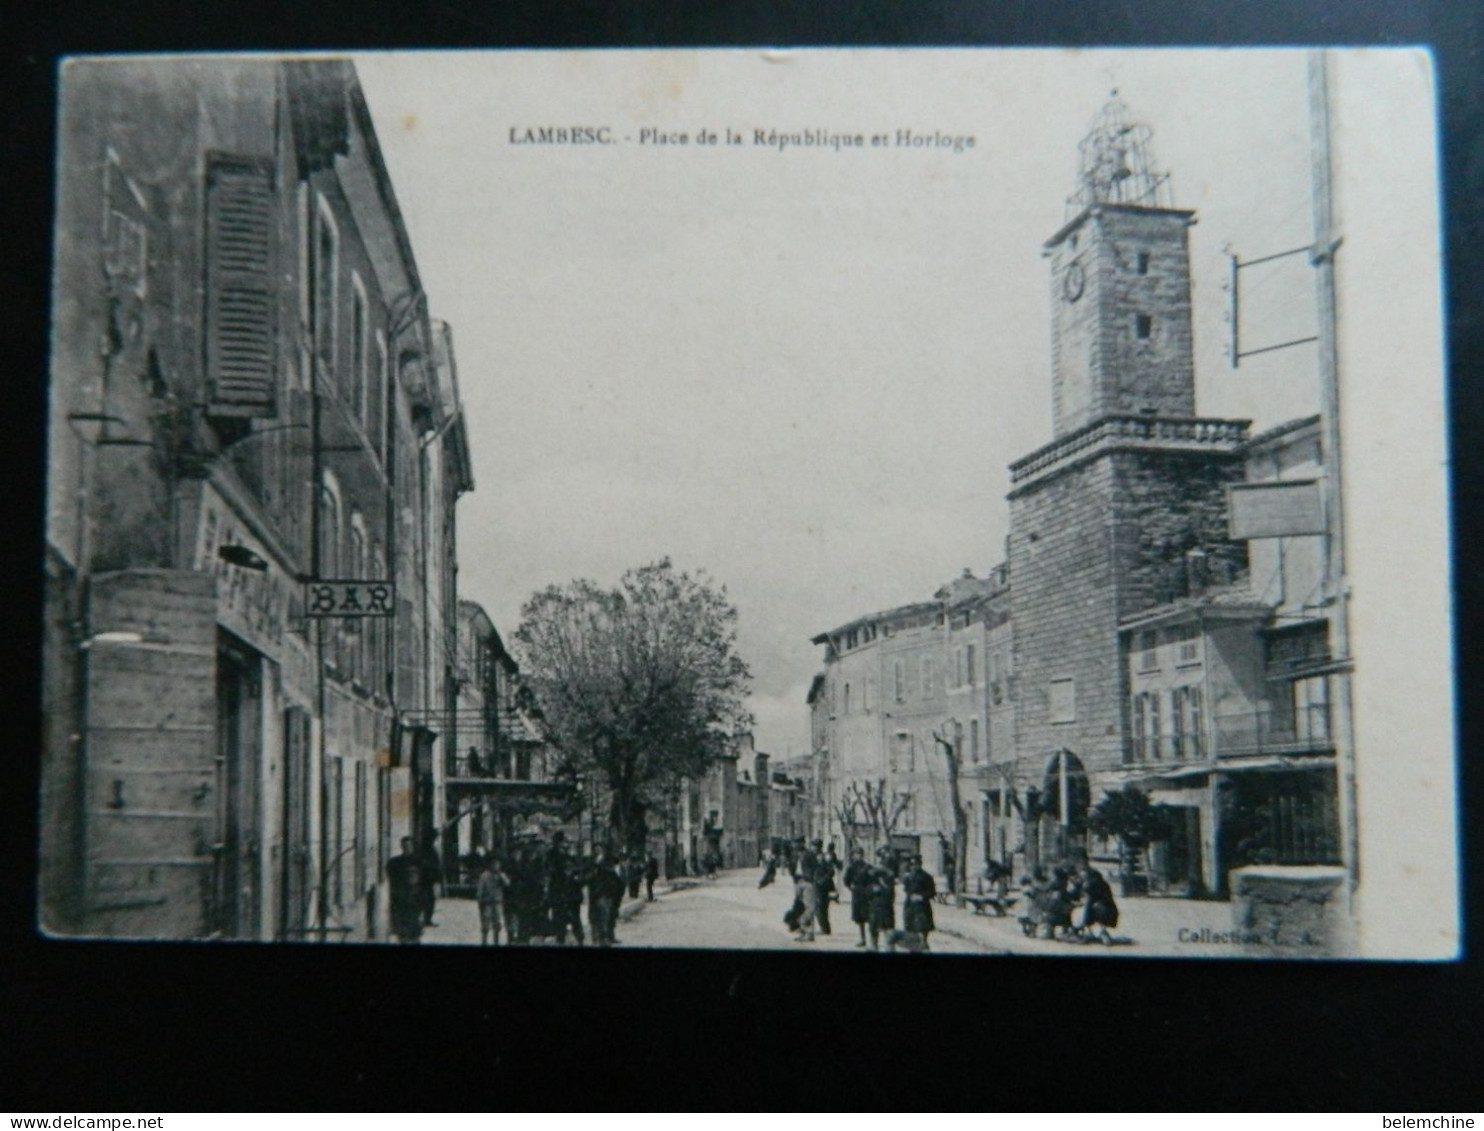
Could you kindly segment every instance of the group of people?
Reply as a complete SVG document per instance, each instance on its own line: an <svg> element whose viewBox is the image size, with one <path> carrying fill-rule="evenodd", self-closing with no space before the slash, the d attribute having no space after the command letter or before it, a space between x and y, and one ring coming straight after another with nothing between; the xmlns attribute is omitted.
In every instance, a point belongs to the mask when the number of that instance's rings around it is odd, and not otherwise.
<svg viewBox="0 0 1484 1131"><path fill-rule="evenodd" d="M1119 913L1111 887L1100 871L1085 862L1082 866L1057 865L1048 873L1042 868L1022 878L1021 886L1025 910L1019 921L1026 936L1048 939L1061 938L1112 943L1110 929L1118 925ZM1073 914L1080 905L1080 917Z"/></svg>
<svg viewBox="0 0 1484 1131"><path fill-rule="evenodd" d="M831 935L829 903L838 899L836 875L850 894L851 919L859 931L858 949L880 950L883 941L891 952L901 947L913 952L930 950L928 936L936 928L932 907L937 888L932 875L923 867L921 855L902 856L887 846L877 851L875 863L867 863L864 848L853 848L848 866L839 859L832 842L826 849L821 839L805 845L801 839L796 846L788 846L782 857L794 882L794 900L783 920L798 942L814 942L818 934ZM774 881L780 860L770 852L765 858L760 888ZM903 895L902 926L897 926L896 903L899 884Z"/></svg>
<svg viewBox="0 0 1484 1131"><path fill-rule="evenodd" d="M621 857L601 847L590 857L572 854L559 830L548 845L537 843L518 845L507 855L476 850L474 863L482 945L500 945L503 933L505 945L527 945L544 941L566 946L569 933L577 945L583 945L590 935L593 945L614 946L618 913L625 894L637 899L642 882L651 902L660 869L653 855L633 853ZM387 863L393 933L400 943L417 943L426 925L431 925L438 876L437 855L430 844L424 852L413 852L411 838L402 839L403 852ZM585 893L587 905L587 931L581 916Z"/></svg>

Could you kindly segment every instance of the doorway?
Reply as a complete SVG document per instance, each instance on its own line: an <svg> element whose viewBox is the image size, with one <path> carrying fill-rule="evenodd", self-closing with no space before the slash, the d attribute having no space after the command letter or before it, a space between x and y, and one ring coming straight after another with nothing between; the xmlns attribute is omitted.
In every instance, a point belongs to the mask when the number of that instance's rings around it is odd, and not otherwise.
<svg viewBox="0 0 1484 1131"><path fill-rule="evenodd" d="M214 933L223 938L257 939L261 923L261 806L260 801L262 656L229 634L219 631L217 655L217 706L219 833Z"/></svg>

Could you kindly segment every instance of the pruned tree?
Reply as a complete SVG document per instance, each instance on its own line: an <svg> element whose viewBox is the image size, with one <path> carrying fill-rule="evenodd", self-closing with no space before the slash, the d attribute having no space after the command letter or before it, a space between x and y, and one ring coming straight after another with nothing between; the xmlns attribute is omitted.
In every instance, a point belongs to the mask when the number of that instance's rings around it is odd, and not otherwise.
<svg viewBox="0 0 1484 1131"><path fill-rule="evenodd" d="M706 574L678 572L667 558L626 572L613 590L583 579L537 592L525 603L516 636L522 668L543 711L547 738L575 773L598 775L609 793L611 828L625 849L643 846L649 808L665 802L677 779L702 774L732 736L752 723L744 703L751 672L735 651L737 610Z"/></svg>
<svg viewBox="0 0 1484 1131"><path fill-rule="evenodd" d="M835 808L835 814L843 828L867 829L872 849L886 843L911 800L912 794L908 792L888 791L887 781L883 778L873 781L853 780L845 787Z"/></svg>
<svg viewBox="0 0 1484 1131"><path fill-rule="evenodd" d="M962 892L965 887L967 846L968 842L968 820L960 795L959 776L961 764L961 737L957 734L950 737L934 729L933 734L934 742L943 749L948 768L947 776L949 797L954 823L953 846L953 867L948 878L950 892Z"/></svg>

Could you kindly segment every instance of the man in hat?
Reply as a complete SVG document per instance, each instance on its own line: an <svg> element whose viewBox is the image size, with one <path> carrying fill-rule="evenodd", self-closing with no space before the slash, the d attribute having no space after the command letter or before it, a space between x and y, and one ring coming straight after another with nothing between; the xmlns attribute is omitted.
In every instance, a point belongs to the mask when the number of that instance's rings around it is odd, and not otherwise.
<svg viewBox="0 0 1484 1131"><path fill-rule="evenodd" d="M817 893L817 906L816 917L819 929L822 934L828 935L832 933L829 915L829 906L836 893L835 874L835 862L823 850L823 840L817 839L811 844L816 863L814 876Z"/></svg>
<svg viewBox="0 0 1484 1131"><path fill-rule="evenodd" d="M391 929L400 944L420 943L423 925L422 871L413 848L413 838L404 836L401 840L402 851L387 861L386 874L390 891L390 907Z"/></svg>
<svg viewBox="0 0 1484 1131"><path fill-rule="evenodd" d="M585 942L581 920L582 878L575 862L566 850L564 833L558 831L554 835L547 861L547 908L552 932L558 945L565 945L569 926L578 946Z"/></svg>
<svg viewBox="0 0 1484 1131"><path fill-rule="evenodd" d="M589 923L594 944L600 946L612 946L615 942L615 926L618 909L624 893L624 881L606 848L599 847L587 880L589 896Z"/></svg>
<svg viewBox="0 0 1484 1131"><path fill-rule="evenodd" d="M422 849L417 853L417 862L421 872L421 893L423 922L424 926L435 926L434 913L437 895L437 887L443 880L441 859L436 847L436 833L428 832Z"/></svg>

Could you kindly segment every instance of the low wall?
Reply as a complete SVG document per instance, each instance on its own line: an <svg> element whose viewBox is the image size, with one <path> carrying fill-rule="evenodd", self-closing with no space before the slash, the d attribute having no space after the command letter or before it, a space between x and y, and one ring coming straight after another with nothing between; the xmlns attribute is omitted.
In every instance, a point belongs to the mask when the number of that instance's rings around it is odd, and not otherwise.
<svg viewBox="0 0 1484 1131"><path fill-rule="evenodd" d="M1340 867L1253 866L1235 870L1229 875L1234 928L1242 935L1240 950L1250 957L1317 958L1348 957L1355 953L1354 930L1346 899L1347 872Z"/></svg>

